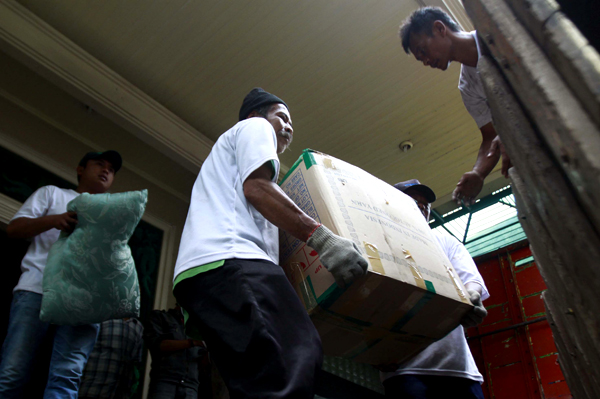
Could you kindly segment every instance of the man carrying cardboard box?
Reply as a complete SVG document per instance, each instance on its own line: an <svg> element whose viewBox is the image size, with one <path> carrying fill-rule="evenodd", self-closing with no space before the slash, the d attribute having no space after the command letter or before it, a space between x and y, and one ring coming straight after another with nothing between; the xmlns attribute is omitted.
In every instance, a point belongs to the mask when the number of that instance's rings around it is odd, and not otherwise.
<svg viewBox="0 0 600 399"><path fill-rule="evenodd" d="M186 314L186 328L191 335L194 328L200 333L228 387L232 398L312 398L315 375L323 361L320 339L302 304L278 264L278 228L304 241L319 253L323 265L334 275L337 284L343 287L365 274L368 264L352 241L335 235L303 212L276 184L279 171L278 155L290 145L293 133L291 117L287 105L279 98L256 87L245 97L239 115L239 122L218 139L205 162L195 183L175 269L174 294Z"/></svg>
<svg viewBox="0 0 600 399"><path fill-rule="evenodd" d="M491 111L476 67L479 59L482 55L476 31L464 32L450 16L438 7L423 7L413 12L403 23L400 28L400 36L403 48L407 54L411 53L425 65L445 71L453 60L462 64L459 85L458 85L465 107L476 123L482 134L482 142L473 169L463 174L453 193L453 200L459 204L463 202L467 205L474 204L477 196L481 191L485 179L494 169L502 153L502 174L508 178L508 170L511 165L510 161L492 123Z"/></svg>
<svg viewBox="0 0 600 399"><path fill-rule="evenodd" d="M445 337L429 346L419 354L398 366L396 371L382 373L383 384L385 388L386 397L395 398L417 399L440 398L448 396L467 399L471 398L484 399L480 384L484 381L478 370L465 338L463 327L472 327L481 323L488 313L481 302L490 297L480 273L465 247L453 237L434 232L436 239L467 289L474 309L464 317L460 325ZM431 205L436 199L435 193L427 186L415 179L397 183L395 187L414 199L426 220L429 221Z"/></svg>

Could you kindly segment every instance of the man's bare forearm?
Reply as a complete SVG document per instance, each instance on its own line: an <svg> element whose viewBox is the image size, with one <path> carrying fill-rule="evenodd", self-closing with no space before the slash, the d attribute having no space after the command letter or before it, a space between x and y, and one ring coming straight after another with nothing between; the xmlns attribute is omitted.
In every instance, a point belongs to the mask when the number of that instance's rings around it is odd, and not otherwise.
<svg viewBox="0 0 600 399"><path fill-rule="evenodd" d="M249 183L245 190L247 200L268 220L276 226L297 238L305 242L311 233L319 224L313 219L296 206L296 205L281 189L276 183L262 179L257 179Z"/></svg>
<svg viewBox="0 0 600 399"><path fill-rule="evenodd" d="M337 285L343 289L356 279L364 276L368 268L368 262L361 254L355 243L350 240L336 235L324 226L322 226L296 206L292 200L271 180L272 170L261 167L244 182L244 194L248 202L254 206L265 218L278 227L310 245L319 255L323 265L334 277Z"/></svg>
<svg viewBox="0 0 600 399"><path fill-rule="evenodd" d="M475 172L484 180L492 171L500 159L500 152L496 151L490 156L488 156L492 143L496 136L495 129L491 123L489 123L481 128L482 137L482 141L473 170Z"/></svg>
<svg viewBox="0 0 600 399"><path fill-rule="evenodd" d="M56 223L54 219L54 215L50 215L37 218L33 218L21 217L10 222L6 229L7 237L23 239L31 238L51 229L54 228Z"/></svg>
<svg viewBox="0 0 600 399"><path fill-rule="evenodd" d="M473 171L476 172L484 180L491 172L499 161L500 154L494 154L488 158L488 155L492 140L488 141L483 141L480 147L475 165L474 164Z"/></svg>

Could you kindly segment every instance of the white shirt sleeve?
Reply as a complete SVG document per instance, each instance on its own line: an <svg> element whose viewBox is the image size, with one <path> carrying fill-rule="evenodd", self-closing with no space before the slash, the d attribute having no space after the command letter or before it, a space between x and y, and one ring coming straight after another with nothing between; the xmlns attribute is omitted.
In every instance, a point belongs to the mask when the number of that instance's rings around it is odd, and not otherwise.
<svg viewBox="0 0 600 399"><path fill-rule="evenodd" d="M248 123L241 126L236 135L235 147L236 161L242 182L245 182L249 175L268 161L273 161L275 172L273 176L273 181L276 181L279 173L279 162L277 154L277 141L275 133L270 123L263 118L259 117L248 119Z"/></svg>
<svg viewBox="0 0 600 399"><path fill-rule="evenodd" d="M454 237L444 236L443 240L445 244L443 248L450 261L460 278L463 284L472 283L479 284L482 288L482 300L486 300L490 296L482 277L477 268L471 256L463 244L458 241Z"/></svg>
<svg viewBox="0 0 600 399"><path fill-rule="evenodd" d="M38 218L46 215L51 204L50 203L52 196L52 186L44 186L35 191L25 202L12 218L11 221L22 217L31 218Z"/></svg>
<svg viewBox="0 0 600 399"><path fill-rule="evenodd" d="M489 106L484 88L478 71L476 67L471 67L462 64L458 87L460 91L463 102L467 110L476 123L479 129L492 121L492 117L491 110ZM482 57L479 39L475 30L469 33L473 36L477 47L478 59Z"/></svg>
<svg viewBox="0 0 600 399"><path fill-rule="evenodd" d="M459 84L459 88L464 105L467 110L476 123L479 129L492 121L492 117L491 110L487 101L483 87L478 74L475 68L465 67L463 64Z"/></svg>

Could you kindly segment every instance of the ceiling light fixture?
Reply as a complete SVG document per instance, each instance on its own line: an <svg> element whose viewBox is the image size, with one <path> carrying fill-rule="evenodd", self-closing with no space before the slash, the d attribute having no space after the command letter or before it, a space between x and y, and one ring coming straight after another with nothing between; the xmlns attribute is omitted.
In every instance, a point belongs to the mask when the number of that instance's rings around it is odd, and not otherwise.
<svg viewBox="0 0 600 399"><path fill-rule="evenodd" d="M399 144L399 148L404 152L407 152L413 148L413 144L411 141L407 140L402 142Z"/></svg>

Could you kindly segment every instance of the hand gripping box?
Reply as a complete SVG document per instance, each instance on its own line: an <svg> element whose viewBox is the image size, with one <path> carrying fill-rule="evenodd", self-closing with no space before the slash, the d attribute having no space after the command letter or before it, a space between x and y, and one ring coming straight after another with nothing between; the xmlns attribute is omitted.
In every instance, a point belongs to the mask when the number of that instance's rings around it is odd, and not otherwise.
<svg viewBox="0 0 600 399"><path fill-rule="evenodd" d="M460 320L472 307L462 283L434 237L433 233L413 200L398 190L355 166L313 150L305 150L281 182L281 188L303 211L339 235L353 240L369 263L368 274L344 291L337 287L333 277L320 262L317 252L285 232L280 232L280 263L305 306L321 336L325 353L334 356L340 356L375 365L397 363L408 358L444 336L458 326Z"/></svg>

